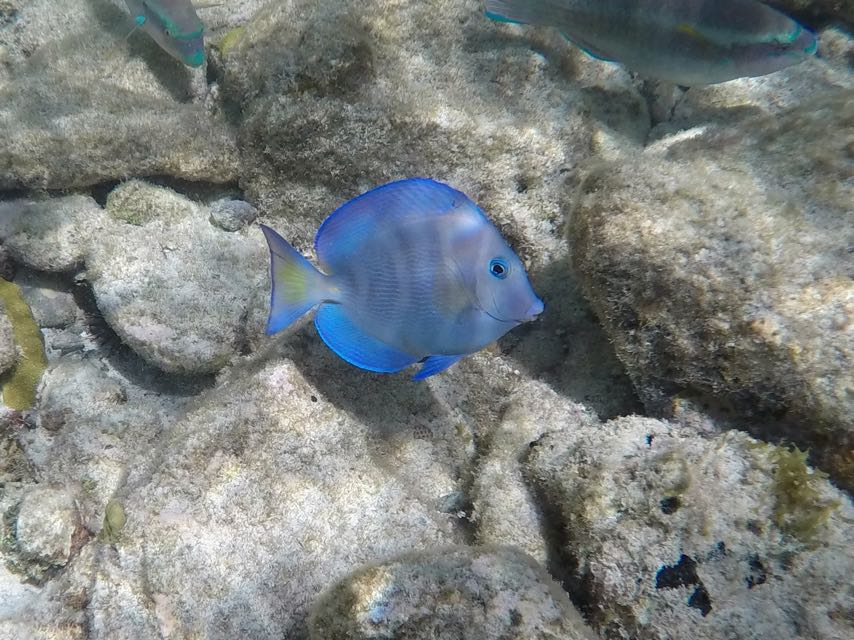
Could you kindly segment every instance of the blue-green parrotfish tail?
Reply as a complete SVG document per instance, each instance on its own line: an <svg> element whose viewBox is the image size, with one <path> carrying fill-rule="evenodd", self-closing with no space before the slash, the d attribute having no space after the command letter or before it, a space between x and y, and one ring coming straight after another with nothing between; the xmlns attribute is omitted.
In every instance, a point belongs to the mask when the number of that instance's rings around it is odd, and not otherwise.
<svg viewBox="0 0 854 640"><path fill-rule="evenodd" d="M492 20L555 27L570 41L596 58L619 62L641 75L687 86L708 85L743 77L765 75L797 63L816 52L817 42L814 34L787 16L755 0L486 0L486 15Z"/></svg>
<svg viewBox="0 0 854 640"><path fill-rule="evenodd" d="M481 209L460 191L430 179L414 178L386 184L363 194L339 207L322 223L315 237L315 250L321 270L315 268L271 228L261 225L270 249L272 289L267 334L281 331L316 306L315 326L323 341L340 357L353 365L375 372L396 372L421 361L423 365L413 377L420 380L435 374L494 341L519 324L535 319L543 310L543 304L532 289L522 263Z"/></svg>
<svg viewBox="0 0 854 640"><path fill-rule="evenodd" d="M190 0L125 0L136 25L151 36L162 49L181 62L192 67L199 67L205 62L204 35L204 28Z"/></svg>

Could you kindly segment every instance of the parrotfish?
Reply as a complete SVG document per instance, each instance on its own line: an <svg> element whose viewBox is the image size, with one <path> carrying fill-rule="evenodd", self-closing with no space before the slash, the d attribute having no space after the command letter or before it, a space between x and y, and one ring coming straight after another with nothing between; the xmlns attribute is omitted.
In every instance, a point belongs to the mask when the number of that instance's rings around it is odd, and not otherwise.
<svg viewBox="0 0 854 640"><path fill-rule="evenodd" d="M396 372L421 361L422 365L413 379L426 379L487 345L521 323L535 319L545 307L532 289L523 264L482 210L464 194L443 183L422 177L387 183L346 202L326 218L317 231L314 246L322 273L271 228L261 225L270 250L272 289L267 334L279 332L317 306L314 323L322 340L343 360L367 370L384 373Z"/></svg>
<svg viewBox="0 0 854 640"><path fill-rule="evenodd" d="M493 20L556 27L567 39L592 56L603 60L619 62L642 75L686 86L714 84L741 77L765 75L797 63L816 52L817 44L815 35L787 16L755 0L486 0L486 15Z"/></svg>
<svg viewBox="0 0 854 640"><path fill-rule="evenodd" d="M204 35L204 28L190 0L125 0L137 26L150 35L162 49L181 62L192 67L199 67L205 62Z"/></svg>

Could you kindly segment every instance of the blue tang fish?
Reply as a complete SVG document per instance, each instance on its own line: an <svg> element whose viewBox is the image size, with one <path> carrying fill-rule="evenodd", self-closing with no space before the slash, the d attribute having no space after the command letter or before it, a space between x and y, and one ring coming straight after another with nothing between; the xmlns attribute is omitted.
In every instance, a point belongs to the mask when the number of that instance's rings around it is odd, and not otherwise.
<svg viewBox="0 0 854 640"><path fill-rule="evenodd" d="M323 222L315 237L315 250L323 272L316 269L271 228L261 225L271 252L272 295L267 334L279 332L319 304L314 322L321 339L339 356L353 365L375 372L396 372L418 362L424 363L413 379L428 378L494 341L519 324L535 319L543 310L543 304L532 289L522 263L481 209L463 193L434 180L415 178L389 183L367 192L342 205Z"/></svg>
<svg viewBox="0 0 854 640"><path fill-rule="evenodd" d="M765 75L797 63L816 52L817 46L815 35L787 16L755 0L486 0L486 15L494 20L556 27L569 40L595 58L619 62L642 75L686 86L714 84L741 77Z"/></svg>
<svg viewBox="0 0 854 640"><path fill-rule="evenodd" d="M150 35L162 49L181 62L192 67L199 67L205 62L204 35L204 28L190 0L125 0L137 26Z"/></svg>

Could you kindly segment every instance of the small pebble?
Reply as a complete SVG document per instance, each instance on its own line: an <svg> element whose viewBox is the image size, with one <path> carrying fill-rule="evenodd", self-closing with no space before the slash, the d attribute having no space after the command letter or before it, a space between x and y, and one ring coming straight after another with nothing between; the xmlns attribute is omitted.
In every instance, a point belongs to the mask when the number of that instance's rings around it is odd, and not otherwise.
<svg viewBox="0 0 854 640"><path fill-rule="evenodd" d="M227 231L238 231L256 219L258 212L256 208L247 202L240 200L223 199L216 201L210 205L210 219L213 224Z"/></svg>

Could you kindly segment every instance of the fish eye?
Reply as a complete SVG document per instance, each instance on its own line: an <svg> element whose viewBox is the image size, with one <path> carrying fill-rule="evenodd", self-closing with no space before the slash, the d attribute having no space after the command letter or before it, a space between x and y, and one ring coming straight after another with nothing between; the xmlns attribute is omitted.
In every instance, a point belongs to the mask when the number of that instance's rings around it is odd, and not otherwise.
<svg viewBox="0 0 854 640"><path fill-rule="evenodd" d="M493 258L489 264L489 271L492 276L499 279L504 279L509 275L510 267L507 261L502 258Z"/></svg>

